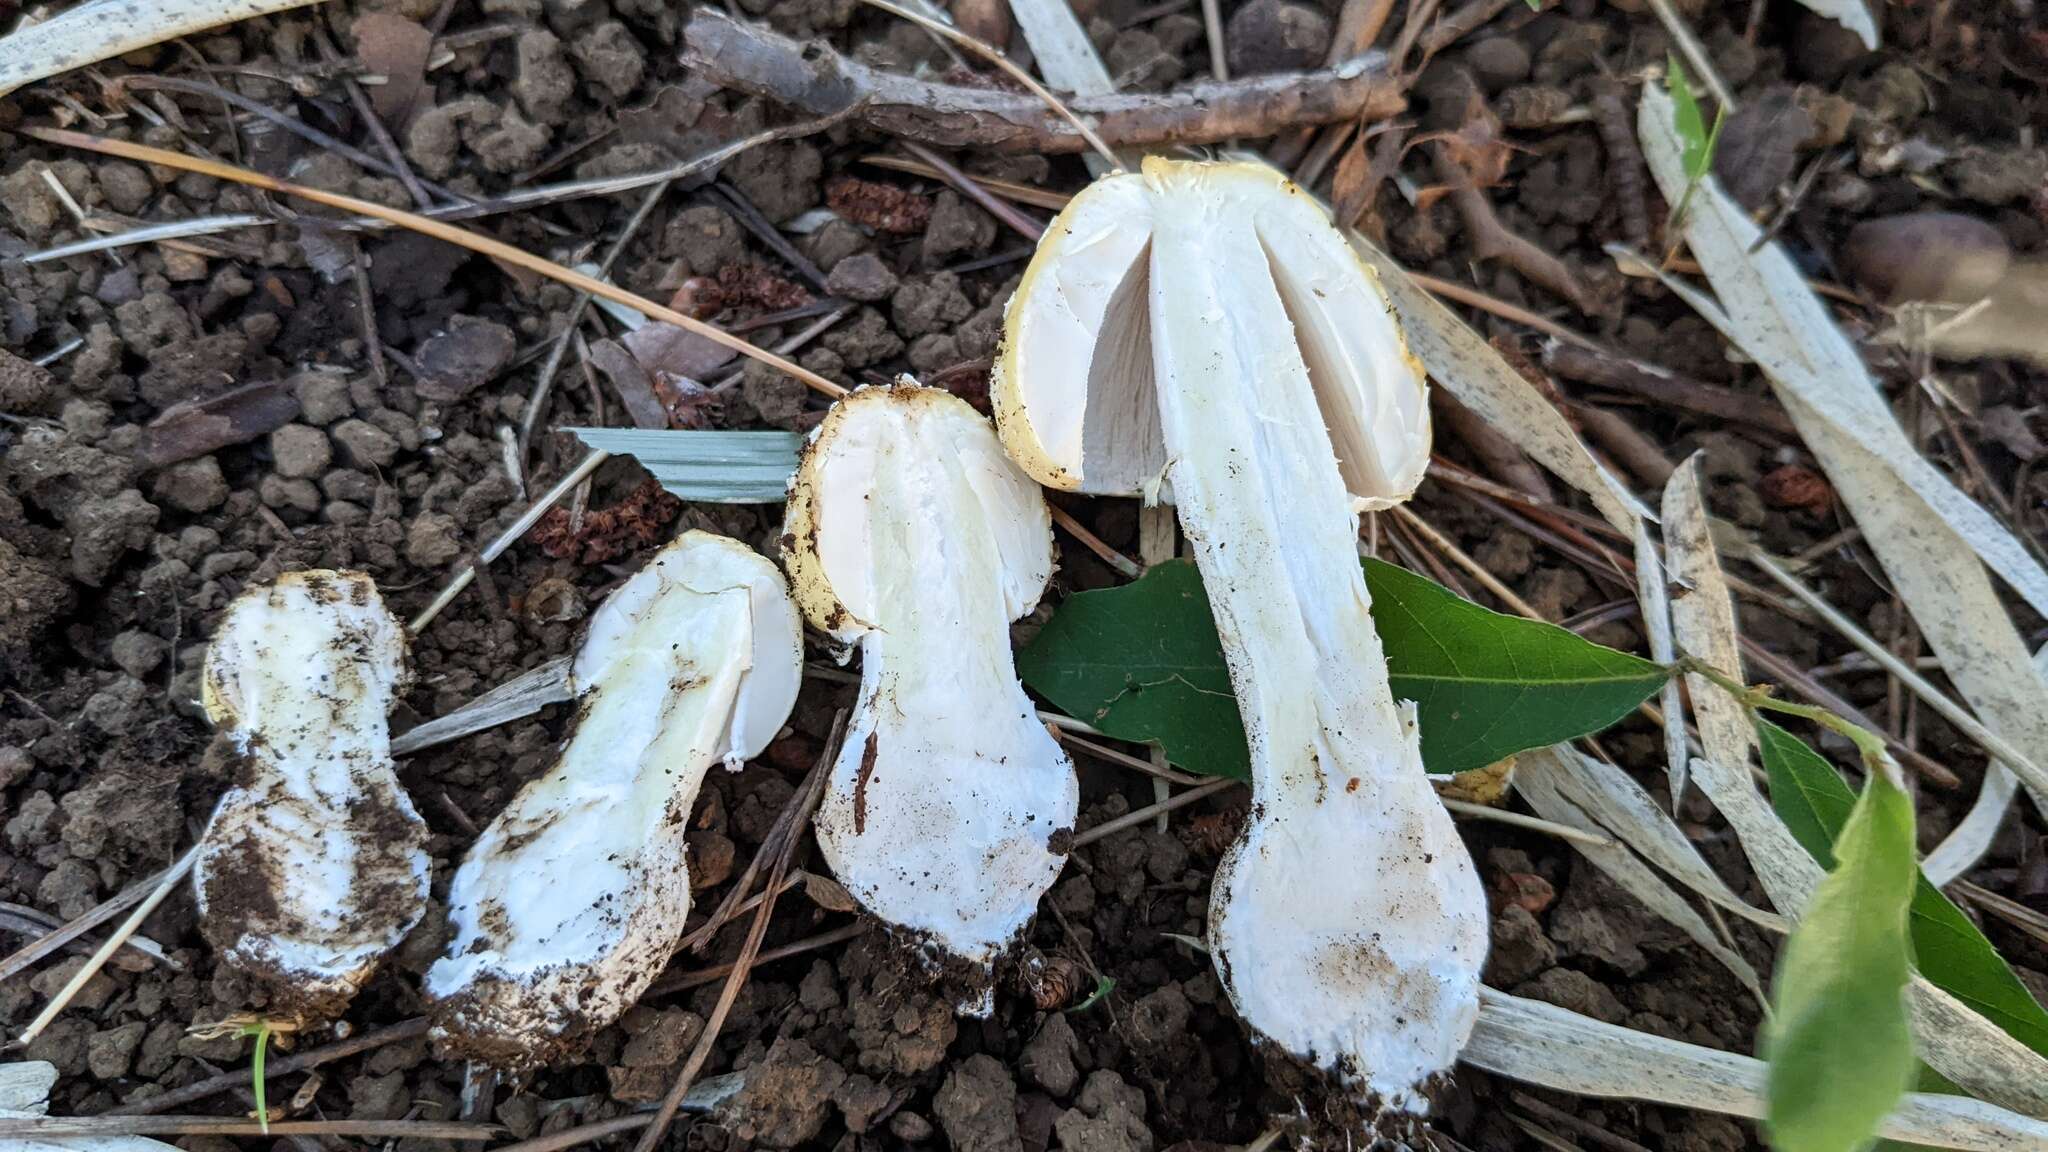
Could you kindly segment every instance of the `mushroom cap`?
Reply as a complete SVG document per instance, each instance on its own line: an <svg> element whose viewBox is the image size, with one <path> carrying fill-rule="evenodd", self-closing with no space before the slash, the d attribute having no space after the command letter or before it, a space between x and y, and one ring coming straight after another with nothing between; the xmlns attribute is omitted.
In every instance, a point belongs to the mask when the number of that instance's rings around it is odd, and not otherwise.
<svg viewBox="0 0 2048 1152"><path fill-rule="evenodd" d="M1080 193L1050 225L1005 312L1005 343L994 367L990 393L1005 447L1023 469L1047 487L1110 495L1155 495L1166 463L1155 400L1151 239L1157 214L1194 209L1248 216L1294 331L1248 334L1281 355L1298 356L1306 367L1348 490L1362 510L1405 502L1428 464L1430 430L1425 371L1409 350L1379 279L1310 196L1265 164L1172 161L1152 156L1140 171L1102 178ZM1228 314L1204 319L1228 324Z"/></svg>
<svg viewBox="0 0 2048 1152"><path fill-rule="evenodd" d="M270 583L248 588L234 599L217 624L206 653L201 685L202 705L210 721L222 729L264 728L268 740L290 740L343 725L380 749L388 748L388 714L406 678L406 639L401 625L385 606L372 578L360 572L317 569L283 573Z"/></svg>
<svg viewBox="0 0 2048 1152"><path fill-rule="evenodd" d="M647 566L648 577L630 579L610 595L595 614L570 670L571 691L580 695L631 649L632 635L656 598L673 582L700 594L739 586L748 590L752 615L751 647L718 755L732 765L757 755L774 739L795 703L802 675L802 632L785 580L774 564L738 540L690 529L662 549Z"/></svg>
<svg viewBox="0 0 2048 1152"><path fill-rule="evenodd" d="M901 454L938 455L954 460L978 497L1000 559L1000 589L1007 621L1032 612L1050 577L1053 564L1050 513L1037 486L1007 458L984 417L953 394L903 377L895 385L862 387L837 402L808 439L790 487L782 546L796 601L812 625L841 641L852 641L878 624L873 605L877 577L872 516L891 514L872 506L876 469L905 467Z"/></svg>

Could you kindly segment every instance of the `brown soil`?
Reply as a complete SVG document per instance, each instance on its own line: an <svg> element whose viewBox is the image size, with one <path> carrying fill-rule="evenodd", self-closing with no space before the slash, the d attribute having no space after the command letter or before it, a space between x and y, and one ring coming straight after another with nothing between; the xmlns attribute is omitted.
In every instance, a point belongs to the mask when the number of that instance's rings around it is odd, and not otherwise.
<svg viewBox="0 0 2048 1152"><path fill-rule="evenodd" d="M621 398L570 352L517 476L504 451L574 295L416 236L326 230L316 214L268 227L28 266L3 259L84 235L42 176L46 169L87 212L152 220L266 209L260 197L217 181L55 150L10 129L61 122L177 148L182 139L298 181L410 207L406 182L204 98L153 92L129 109L81 72L0 98L0 897L69 919L175 859L229 782L195 702L206 635L233 594L290 568L362 569L407 617L581 454L555 427L626 423ZM990 1020L960 1019L875 933L758 967L727 1020L705 1074L752 1069L742 1095L671 1130L671 1149L955 1147L975 1152L1149 1152L1243 1144L1302 1107L1294 1082L1256 1052L1201 952L1210 878L1244 801L1229 796L1076 850L1025 944L1060 967L1063 995L1002 983ZM1621 415L1670 461L1704 450L1712 510L1783 555L1806 552L1847 525L1753 368L1663 288L1616 274L1603 243L1655 241L1666 211L1602 107L1633 111L1633 81L1670 43L1639 3L1568 0L1539 14L1516 2L1436 55L1409 93L1417 135L1442 132L1504 227L1547 250L1582 292L1561 296L1473 243L1431 141L1396 159L1415 200L1389 179L1361 192L1361 221L1410 266L1526 307L1752 405L1757 422L1721 421L1569 376L1558 397ZM337 0L126 57L97 73L159 72L226 85L387 163L321 48L430 71L366 87L414 175L475 198L558 180L654 169L782 119L763 102L697 90L676 62L682 7L639 0ZM2043 90L2048 42L1992 0L1884 5L1887 49L1870 55L1794 4L1680 4L1749 113L1729 125L1723 172L1769 213L1802 187L1777 234L1816 277L1850 282L1843 240L1860 221L1934 207L1979 217L2023 260L2048 242ZM815 319L761 320L826 290L734 207L737 195L857 306L793 358L849 387L911 371L982 391L1026 245L941 184L861 165L889 142L846 127L761 147L663 198L613 267L614 279L655 300L717 286L693 307L769 347ZM1496 904L1489 983L1637 1029L1738 1051L1752 1050L1757 1008L1729 975L1551 838L1470 822L1463 827ZM775 552L776 509L663 503L630 460L601 467L580 516L563 510L500 559L418 638L400 730L574 648L581 614L673 531L705 527ZM243 1044L184 1032L267 1001L219 963L182 891L143 926L181 966L110 965L24 1055L59 1066L54 1113L91 1114L153 1097L246 1061ZM718 981L655 996L556 1065L485 1094L474 1113L523 1138L617 1116L662 1096L713 1009ZM2040 532L2042 375L2017 361L1948 366L1942 385L1968 408L1951 430L1898 356L1877 368L1926 452ZM1682 1109L1562 1097L1463 1070L1444 1091L1437 1132L1478 1152L1538 1147L1514 1119L1563 1111L1550 1130L1590 1148L1589 1130L1675 1152L1761 1148L1754 1126ZM1526 600L1604 643L1642 651L1624 582L1546 534L1432 483L1416 506ZM405 760L400 774L430 828L437 896L478 828L550 760L571 718L560 708ZM414 1036L286 1081L305 1117L449 1119L461 1113L466 1071ZM742 771L707 781L692 827L750 861L853 690L814 680L780 742ZM1142 91L1208 73L1197 8L1077 0L1113 74ZM961 77L934 40L846 0L742 0L747 14L885 68ZM1847 664L1828 684L1964 778L1962 791L1921 791L1926 844L1961 817L1985 760L1946 722L1889 694L1885 679ZM636 192L495 214L473 226L566 262L600 259L642 199ZM1319 60L1338 9L1309 0L1225 0L1234 73ZM751 367L688 412L721 427L810 429L824 406L793 382ZM346 1012L357 1034L418 1015L417 982L447 938L440 902ZM1851 538L1820 548L1811 577L1880 636L1912 639L1865 549ZM2048 908L2048 841L2031 815L2013 819L1971 880L2038 909ZM1745 603L1746 633L1806 669L1845 654L1833 636ZM1082 758L1083 829L1151 802L1150 781ZM968 172L1064 191L1086 181L1079 160L952 154ZM0 1024L17 1030L77 965L66 953L0 987ZM770 950L850 923L801 888L783 896L765 944ZM1693 796L1681 819L1708 859L1757 900L1731 833ZM1602 741L1662 799L1661 745L1648 724L1630 720ZM1062 501L1114 549L1137 553L1135 505ZM2048 950L1995 918L1984 929L2029 982L2048 988ZM1117 577L1085 549L1068 546L1051 601ZM1541 336L1479 316L1481 330L1540 371ZM676 971L730 961L744 917ZM432 54L392 21L427 22L448 15ZM226 1093L176 1109L237 1115L247 1104ZM1485 451L1446 435L1439 451L1484 470ZM196 1136L182 1146L212 1152L270 1144ZM1767 971L1768 942L1737 928L1744 951ZM1500 123L1473 126L1474 93Z"/></svg>

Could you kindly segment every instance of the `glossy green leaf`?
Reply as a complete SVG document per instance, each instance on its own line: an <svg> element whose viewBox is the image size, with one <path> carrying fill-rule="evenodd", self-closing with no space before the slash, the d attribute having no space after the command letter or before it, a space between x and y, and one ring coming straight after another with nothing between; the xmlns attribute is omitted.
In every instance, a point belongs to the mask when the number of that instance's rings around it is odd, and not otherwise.
<svg viewBox="0 0 2048 1152"><path fill-rule="evenodd" d="M1247 777L1249 752L1206 594L1193 563L1176 560L1152 566L1133 584L1070 595L1029 646L1016 654L1016 665L1023 682L1063 711L1121 739L1155 742L1165 749L1170 760L1190 772L1213 776Z"/></svg>
<svg viewBox="0 0 2048 1152"><path fill-rule="evenodd" d="M1910 928L1917 968L1929 980L2036 1051L2048 1056L2048 1009L2043 1008L1974 923L1923 876L1918 880L1910 909ZM1797 737L1767 720L1757 724L1774 807L1804 847L1825 866L1833 867L1832 844L1855 803L1855 796L1830 763Z"/></svg>
<svg viewBox="0 0 2048 1152"><path fill-rule="evenodd" d="M1707 127L1701 110L1685 72L1675 55L1669 55L1667 62L1666 86L1672 100L1674 127L1680 142L1684 168L1689 179L1696 181L1705 176L1711 159Z"/></svg>
<svg viewBox="0 0 2048 1152"><path fill-rule="evenodd" d="M1908 912L1919 876L1914 849L1914 813L1911 801L1883 772L1872 772L1832 841L1833 864L1782 948L1773 988L1773 1014L1764 1034L1764 1054L1768 1062L1766 1127L1777 1152L1851 1152L1871 1145L1878 1124L1905 1092L1917 1067L1903 993L1913 968ZM1805 818L1806 835L1826 822L1816 807ZM1807 795L1788 779L1789 790ZM1782 744L1776 758L1786 760Z"/></svg>
<svg viewBox="0 0 2048 1152"><path fill-rule="evenodd" d="M1367 559L1364 571L1396 698L1417 702L1424 764L1434 773L1480 769L1518 751L1576 738L1612 725L1657 690L1667 676L1661 665L1592 643L1564 629L1490 611L1402 568ZM1031 645L1017 656L1024 683L1062 709L1118 738L1157 741L1174 763L1194 773L1243 777L1248 754L1219 641L1198 572L1186 561L1156 565L1134 584L1070 596Z"/></svg>

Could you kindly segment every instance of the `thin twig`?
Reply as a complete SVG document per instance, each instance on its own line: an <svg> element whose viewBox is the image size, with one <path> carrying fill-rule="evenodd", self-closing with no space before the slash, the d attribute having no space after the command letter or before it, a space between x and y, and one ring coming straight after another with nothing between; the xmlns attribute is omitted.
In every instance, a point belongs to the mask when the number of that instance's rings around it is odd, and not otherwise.
<svg viewBox="0 0 2048 1152"><path fill-rule="evenodd" d="M1418 272L1408 273L1411 280L1431 293L1446 300L1476 308L1512 322L1521 324L1576 345L1604 351L1604 347L1594 340L1527 309L1498 299L1471 287Z"/></svg>
<svg viewBox="0 0 2048 1152"><path fill-rule="evenodd" d="M1126 578L1135 579L1142 575L1143 568L1109 546L1062 508L1055 504L1047 503L1053 523L1074 537L1106 564Z"/></svg>
<svg viewBox="0 0 2048 1152"><path fill-rule="evenodd" d="M609 453L602 450L592 450L576 466L536 501L511 525L481 551L473 562L465 566L408 625L409 634L418 635L462 591L477 578L480 568L487 566L527 532L550 509L609 457Z"/></svg>
<svg viewBox="0 0 2048 1152"><path fill-rule="evenodd" d="M7 980L119 914L158 889L175 872L190 865L182 859L165 871L133 884L122 892L44 936L25 945L0 961L0 983Z"/></svg>
<svg viewBox="0 0 2048 1152"><path fill-rule="evenodd" d="M121 77L113 82L116 89L160 89L214 98L268 121L350 161L380 174L403 180L401 173L409 170L395 167L384 159L364 151L304 122L297 117L208 82L178 77L135 74ZM437 184L421 182L435 194L457 202L467 202L467 198Z"/></svg>
<svg viewBox="0 0 2048 1152"><path fill-rule="evenodd" d="M1425 539L1475 579L1483 587L1518 613L1531 619L1544 619L1537 610L1447 537L1408 507L1397 504L1392 510L1407 527Z"/></svg>
<svg viewBox="0 0 2048 1152"><path fill-rule="evenodd" d="M1029 241L1036 243L1043 235L1044 225L1021 212L935 152L914 141L903 141L901 145L925 164L940 178Z"/></svg>
<svg viewBox="0 0 2048 1152"><path fill-rule="evenodd" d="M997 195L1004 200L1057 211L1064 208L1073 198L1070 194L983 176L968 176L967 180L972 185ZM861 162L872 166L940 180L949 179L944 171L925 161L882 153L862 156Z"/></svg>
<svg viewBox="0 0 2048 1152"><path fill-rule="evenodd" d="M952 85L886 71L725 15L708 6L699 6L685 32L684 64L692 73L731 90L764 97L811 114L845 114L887 135L942 147L982 147L1002 152L1067 153L1089 150L1092 144L1032 95L988 86ZM1258 75L1220 83L1206 79L1165 94L1114 93L1075 97L1070 108L1096 124L1089 135L1127 147L1188 145L1267 136L1282 126L1386 118L1406 107L1402 91L1377 53L1317 72Z"/></svg>
<svg viewBox="0 0 2048 1152"><path fill-rule="evenodd" d="M1728 388L1677 375L1652 363L1561 342L1546 346L1541 354L1544 366L1561 376L1586 385L1627 393L1662 406L1681 409L1722 420L1737 422L1787 437L1796 434L1789 416L1771 398L1744 394Z"/></svg>
<svg viewBox="0 0 2048 1152"><path fill-rule="evenodd" d="M864 918L852 923L771 949L761 951L753 960L754 967L807 953L864 935L874 927L874 921ZM731 973L736 965L732 963L723 963L659 979L649 990L649 995L670 994L707 984Z"/></svg>
<svg viewBox="0 0 2048 1152"><path fill-rule="evenodd" d="M267 1059L263 1078L268 1081L391 1044L427 1035L429 1024L427 1017L414 1017L380 1029L366 1032L285 1057ZM143 1100L129 1102L107 1110L103 1116L135 1116L156 1114L250 1084L251 1071L243 1069L223 1073Z"/></svg>
<svg viewBox="0 0 2048 1152"><path fill-rule="evenodd" d="M1737 106L1731 92L1697 38L1670 0L1646 0L1666 29L1681 55L1713 95L1725 114L1731 116L1736 112Z"/></svg>
<svg viewBox="0 0 2048 1152"><path fill-rule="evenodd" d="M1090 757L1149 775L1160 781L1185 785L1197 785L1204 782L1202 778L1177 771L1158 763L1128 754L1051 726L1051 730L1058 742L1079 750Z"/></svg>
<svg viewBox="0 0 2048 1152"><path fill-rule="evenodd" d="M803 837L793 833L779 851L766 885L767 897L758 908L746 939L696 1045L652 1119L635 1144L635 1152L652 1152L660 1145L687 1092L711 1054L726 1019L759 953L777 900L778 890ZM822 798L833 763L839 751L839 739L828 742L794 803L798 815L794 827L801 830ZM835 725L843 739L843 722Z"/></svg>
<svg viewBox="0 0 2048 1152"><path fill-rule="evenodd" d="M1599 846L1613 846L1616 842L1611 838L1577 828L1500 808L1444 797L1438 797L1447 810L1470 817L1494 821L1545 833L1563 839Z"/></svg>
<svg viewBox="0 0 2048 1152"><path fill-rule="evenodd" d="M753 857L737 879L728 888L725 897L703 925L686 935L678 944L675 951L701 951L724 925L742 911L742 900L752 889L754 881L768 863L779 856L785 845L801 835L802 823L798 816L799 806L793 802L786 806L771 826ZM836 746L843 737L846 715L843 710L836 715L826 741L827 748Z"/></svg>
<svg viewBox="0 0 2048 1152"><path fill-rule="evenodd" d="M561 332L557 336L529 394L518 432L518 454L522 461L527 457L533 431L547 402L550 389L592 299L592 293L585 291L579 293L570 308ZM674 180L663 180L650 188L611 245L598 266L596 276L600 279L608 277L617 260L673 184Z"/></svg>
<svg viewBox="0 0 2048 1152"><path fill-rule="evenodd" d="M939 37L965 48L993 64L1023 86L1047 107L1068 121L1082 138L1103 158L1111 171L1123 171L1123 165L1112 148L1084 121L1056 96L1037 81L1030 73L1013 62L1000 50L958 29L886 0L863 0L868 4L914 24Z"/></svg>
<svg viewBox="0 0 2048 1152"><path fill-rule="evenodd" d="M811 259L795 247L759 210L740 190L721 178L709 190L724 201L725 206L731 209L742 225L804 279L820 294L828 293L825 274Z"/></svg>
<svg viewBox="0 0 2048 1152"><path fill-rule="evenodd" d="M2048 772L1934 686L1911 666L1760 549L1749 549L1741 555L1819 615L1821 619L1890 674L1904 683L1913 693L2036 789L2048 790Z"/></svg>
<svg viewBox="0 0 2048 1152"><path fill-rule="evenodd" d="M1228 789L1244 786L1245 781L1223 778L1205 783L1181 792L1164 801L1135 810L1076 834L1071 845L1077 849L1120 831L1145 824L1160 813L1172 811Z"/></svg>

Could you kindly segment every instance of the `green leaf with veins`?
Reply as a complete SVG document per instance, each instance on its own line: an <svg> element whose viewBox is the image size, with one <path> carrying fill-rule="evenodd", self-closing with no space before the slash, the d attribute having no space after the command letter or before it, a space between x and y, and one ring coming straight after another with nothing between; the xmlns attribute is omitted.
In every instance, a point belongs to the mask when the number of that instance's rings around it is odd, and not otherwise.
<svg viewBox="0 0 2048 1152"><path fill-rule="evenodd" d="M1774 1147L1784 1152L1852 1152L1870 1145L1879 1123L1909 1087L1916 1065L1904 993L1913 967L1908 911L1920 879L1915 857L1913 803L1885 771L1872 771L1832 840L1833 864L1782 947L1773 988L1773 1014L1765 1029L1763 1049L1768 1062L1766 1126ZM1787 769L1789 733L1779 741L1760 720L1768 760L1777 759L1773 791L1812 796ZM1835 805L1812 807L1787 821L1803 839L1824 828L1841 810Z"/></svg>
<svg viewBox="0 0 2048 1152"><path fill-rule="evenodd" d="M1918 881L1910 908L1910 930L1917 969L1929 980L2037 1052L2048 1055L2048 1014L1978 928L1923 875ZM1826 867L1833 867L1833 845L1857 798L1830 763L1798 737L1771 722L1759 719L1757 727L1774 808L1803 846Z"/></svg>
<svg viewBox="0 0 2048 1152"><path fill-rule="evenodd" d="M1599 731L1627 714L1663 684L1667 670L1655 663L1598 645L1556 626L1492 612L1406 570L1366 559L1365 575L1396 698L1416 701L1425 766L1434 773L1479 769L1517 752ZM1071 595L1016 661L1024 682L1058 707L1117 738L1160 743L1171 761L1198 775L1244 777L1249 755L1220 643L1198 571L1187 561L1156 564L1134 584Z"/></svg>

